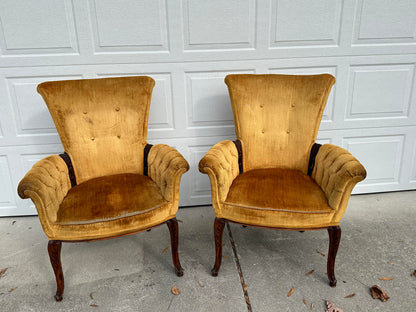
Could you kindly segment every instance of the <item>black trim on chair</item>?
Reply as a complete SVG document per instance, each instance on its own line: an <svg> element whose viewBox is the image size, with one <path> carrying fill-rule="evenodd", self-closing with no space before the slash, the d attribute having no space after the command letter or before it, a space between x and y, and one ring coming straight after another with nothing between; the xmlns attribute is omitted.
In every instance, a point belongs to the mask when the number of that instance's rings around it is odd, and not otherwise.
<svg viewBox="0 0 416 312"><path fill-rule="evenodd" d="M65 152L63 154L59 154L59 156L63 159L66 164L68 169L68 173L71 184L71 187L73 187L77 185L77 183L74 170L70 156Z"/></svg>
<svg viewBox="0 0 416 312"><path fill-rule="evenodd" d="M153 145L151 144L147 144L144 149L144 153L143 164L144 164L143 171L143 175L148 176L148 155Z"/></svg>
<svg viewBox="0 0 416 312"><path fill-rule="evenodd" d="M309 161L308 168L308 172L306 173L310 176L311 176L315 165L315 160L319 150L322 145L317 143L314 143L311 149Z"/></svg>
<svg viewBox="0 0 416 312"><path fill-rule="evenodd" d="M243 172L243 164L242 145L240 140L236 140L232 142L235 144L238 154L238 158L239 174L242 174Z"/></svg>

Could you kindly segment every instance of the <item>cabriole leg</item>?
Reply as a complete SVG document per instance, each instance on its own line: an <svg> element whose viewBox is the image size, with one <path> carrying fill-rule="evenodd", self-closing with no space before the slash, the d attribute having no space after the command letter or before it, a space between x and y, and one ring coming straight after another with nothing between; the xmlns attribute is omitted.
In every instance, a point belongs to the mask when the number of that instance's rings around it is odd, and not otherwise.
<svg viewBox="0 0 416 312"><path fill-rule="evenodd" d="M48 251L50 259L54 272L56 280L57 288L55 299L57 301L61 301L64 290L64 278L61 263L60 255L62 243L62 241L55 240L51 240L48 244Z"/></svg>
<svg viewBox="0 0 416 312"><path fill-rule="evenodd" d="M212 276L217 276L218 274L219 269L221 265L222 257L222 240L223 232L225 224L225 220L221 218L215 218L214 227L215 248L216 252L215 264L212 270L211 271Z"/></svg>
<svg viewBox="0 0 416 312"><path fill-rule="evenodd" d="M176 218L172 218L166 222L170 232L171 242L172 258L175 269L176 275L180 277L181 276L183 276L183 268L182 268L179 260L178 249L178 223Z"/></svg>
<svg viewBox="0 0 416 312"><path fill-rule="evenodd" d="M338 249L341 237L341 230L339 226L332 226L328 228L329 240L329 247L327 265L327 273L329 280L329 284L331 287L335 287L337 283L334 272L335 259L337 254Z"/></svg>

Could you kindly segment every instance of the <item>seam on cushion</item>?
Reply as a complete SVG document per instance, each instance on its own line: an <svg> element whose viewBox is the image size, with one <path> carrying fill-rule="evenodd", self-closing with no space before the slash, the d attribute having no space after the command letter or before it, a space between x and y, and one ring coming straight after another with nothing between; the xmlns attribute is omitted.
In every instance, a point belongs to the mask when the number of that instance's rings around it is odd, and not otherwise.
<svg viewBox="0 0 416 312"><path fill-rule="evenodd" d="M224 202L225 205L236 206L236 207L253 209L258 210L273 211L286 212L290 212L308 214L318 214L329 213L333 213L333 209L330 210L332 211L315 211L311 212L292 210L282 209L278 209L269 207L261 208L262 207L249 206L245 205L237 204L232 203Z"/></svg>
<svg viewBox="0 0 416 312"><path fill-rule="evenodd" d="M150 208L149 209L137 212L125 213L113 218L101 219L92 220L86 221L74 221L63 223L59 222L55 222L55 224L60 225L79 225L92 224L100 222L104 222L113 221L123 218L134 216L146 213L161 207L167 204L169 202L165 202L157 206Z"/></svg>

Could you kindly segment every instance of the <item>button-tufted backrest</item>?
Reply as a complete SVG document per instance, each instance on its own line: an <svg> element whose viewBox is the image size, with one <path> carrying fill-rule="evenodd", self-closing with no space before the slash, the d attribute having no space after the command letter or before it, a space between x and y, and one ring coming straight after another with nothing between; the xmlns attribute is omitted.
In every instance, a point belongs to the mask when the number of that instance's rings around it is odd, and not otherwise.
<svg viewBox="0 0 416 312"><path fill-rule="evenodd" d="M76 178L78 183L97 177L121 173L143 173L143 150L146 143L147 135L148 116L152 91L155 83L151 77L130 77L95 79L75 80L46 82L38 85L38 91L44 99L51 114L64 148L71 158L75 171Z"/></svg>
<svg viewBox="0 0 416 312"><path fill-rule="evenodd" d="M308 165L310 149L316 138L325 104L332 86L335 82L335 78L329 74L315 75L261 75L240 74L236 75L228 75L225 79L230 95L234 117L235 128L238 139L242 141L244 171L260 168L268 168L279 167L299 170L306 174Z"/></svg>

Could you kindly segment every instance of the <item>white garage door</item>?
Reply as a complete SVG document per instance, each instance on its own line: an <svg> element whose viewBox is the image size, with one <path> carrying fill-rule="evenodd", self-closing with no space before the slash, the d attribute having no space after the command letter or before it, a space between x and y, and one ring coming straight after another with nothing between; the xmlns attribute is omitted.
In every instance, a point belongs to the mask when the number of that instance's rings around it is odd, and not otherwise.
<svg viewBox="0 0 416 312"><path fill-rule="evenodd" d="M165 143L176 147L190 163L191 169L183 178L181 189L181 206L210 204L210 189L207 176L199 174L197 163L210 146L221 140L235 138L233 120L227 90L222 78L229 73L332 73L337 79L326 108L319 134L319 142L329 142L345 147L358 157L368 170L368 178L355 189L355 193L416 189L416 89L415 72L416 50L416 0L410 0L319 0L181 0L127 0L123 1L103 0L53 0L31 1L0 0L0 215L20 215L37 213L30 201L20 200L16 193L17 184L27 170L38 160L50 154L62 152L62 147L46 107L36 90L36 85L42 81L128 75L150 75L156 80L150 115L149 138L150 143Z"/></svg>

